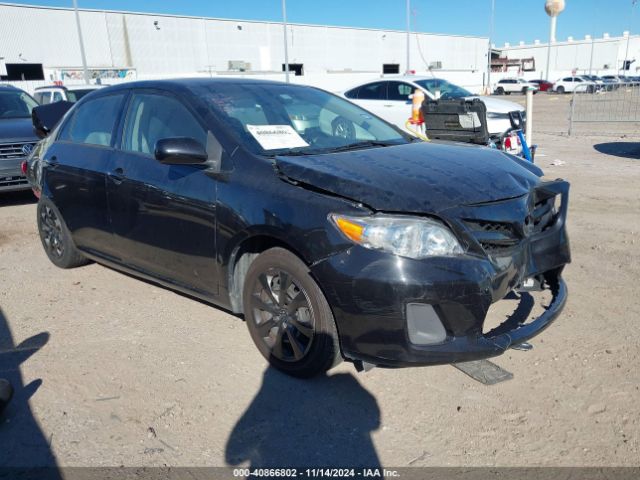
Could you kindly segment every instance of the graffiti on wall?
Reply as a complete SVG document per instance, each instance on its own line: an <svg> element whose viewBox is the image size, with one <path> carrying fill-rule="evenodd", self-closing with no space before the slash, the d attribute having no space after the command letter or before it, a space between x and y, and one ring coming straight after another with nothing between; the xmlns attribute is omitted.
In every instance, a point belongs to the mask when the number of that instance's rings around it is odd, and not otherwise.
<svg viewBox="0 0 640 480"><path fill-rule="evenodd" d="M104 69L89 69L89 74L90 78L95 80L99 79L101 80L118 79L135 80L137 76L137 73L135 69L123 68L124 69L116 68L106 68ZM60 78L62 81L69 80L77 80L81 81L84 80L84 73L82 69L63 69L59 71Z"/></svg>

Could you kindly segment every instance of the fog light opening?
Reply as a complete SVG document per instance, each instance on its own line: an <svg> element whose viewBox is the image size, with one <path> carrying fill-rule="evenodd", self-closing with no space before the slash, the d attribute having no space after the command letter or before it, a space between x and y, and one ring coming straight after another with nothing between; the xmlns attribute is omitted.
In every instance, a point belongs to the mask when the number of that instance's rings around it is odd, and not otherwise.
<svg viewBox="0 0 640 480"><path fill-rule="evenodd" d="M409 338L411 343L417 345L431 345L443 343L446 339L446 331L433 306L429 304L409 303L406 307L407 326Z"/></svg>

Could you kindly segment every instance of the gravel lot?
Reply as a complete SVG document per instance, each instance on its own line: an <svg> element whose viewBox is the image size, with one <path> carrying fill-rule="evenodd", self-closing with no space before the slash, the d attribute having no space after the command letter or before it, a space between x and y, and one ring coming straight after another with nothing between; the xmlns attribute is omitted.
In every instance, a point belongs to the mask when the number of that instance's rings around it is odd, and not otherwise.
<svg viewBox="0 0 640 480"><path fill-rule="evenodd" d="M636 138L565 136L568 97L540 94L535 96L535 140L540 146L536 160L550 178L565 177L572 185L569 225L573 259L565 274L571 296L560 320L534 341L531 352L509 351L494 362L514 374L514 379L492 386L481 385L451 366L394 370L377 369L358 375L350 364L342 364L326 377L308 381L293 380L268 368L250 338L242 320L226 312L95 264L74 270L60 271L48 261L39 242L35 222L36 205L29 194L7 194L0 196L0 375L17 383L17 394L0 425L0 465L125 466L193 466L317 464L381 464L387 467L505 465L620 466L640 464L640 207L640 144Z"/></svg>

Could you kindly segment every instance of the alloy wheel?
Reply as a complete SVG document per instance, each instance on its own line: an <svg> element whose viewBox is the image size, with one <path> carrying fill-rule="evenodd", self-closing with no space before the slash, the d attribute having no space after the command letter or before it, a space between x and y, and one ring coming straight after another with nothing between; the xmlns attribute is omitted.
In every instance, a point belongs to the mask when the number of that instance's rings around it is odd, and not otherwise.
<svg viewBox="0 0 640 480"><path fill-rule="evenodd" d="M40 212L40 216L43 238L45 246L51 255L60 259L64 254L64 248L62 224L55 212L49 206L45 205Z"/></svg>
<svg viewBox="0 0 640 480"><path fill-rule="evenodd" d="M270 269L258 276L253 289L251 304L253 312L249 321L254 321L259 338L270 354L281 361L290 362L296 362L305 357L311 347L314 334L314 319L313 310L306 291L301 287L299 282L289 273L281 269Z"/></svg>

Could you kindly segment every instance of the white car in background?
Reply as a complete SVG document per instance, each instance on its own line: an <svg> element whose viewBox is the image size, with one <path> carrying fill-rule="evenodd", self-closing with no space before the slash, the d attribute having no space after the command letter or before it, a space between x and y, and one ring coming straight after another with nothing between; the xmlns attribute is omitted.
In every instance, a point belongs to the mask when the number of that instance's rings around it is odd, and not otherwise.
<svg viewBox="0 0 640 480"><path fill-rule="evenodd" d="M40 105L43 105L63 101L76 102L89 93L98 89L103 88L108 85L97 84L89 85L84 84L80 85L70 85L68 86L54 85L36 88L33 96Z"/></svg>
<svg viewBox="0 0 640 480"><path fill-rule="evenodd" d="M561 94L564 93L571 93L575 91L582 93L594 93L598 88L597 83L584 77L578 76L568 76L556 81L553 87L553 91Z"/></svg>
<svg viewBox="0 0 640 480"><path fill-rule="evenodd" d="M495 88L494 93L499 95L515 93L526 93L527 90L530 89L535 93L539 90L539 86L537 84L533 83L521 78L504 78L497 83Z"/></svg>
<svg viewBox="0 0 640 480"><path fill-rule="evenodd" d="M416 89L422 90L428 99L470 99L478 98L485 104L487 111L487 126L490 135L495 136L501 135L511 127L509 112L519 111L525 116L525 110L520 104L487 96L476 96L467 90L442 79L424 76L402 75L391 77L386 77L365 83L349 89L342 93L344 97L402 129L411 133L406 127L406 123L411 115L411 106L412 102L409 96L413 94Z"/></svg>

